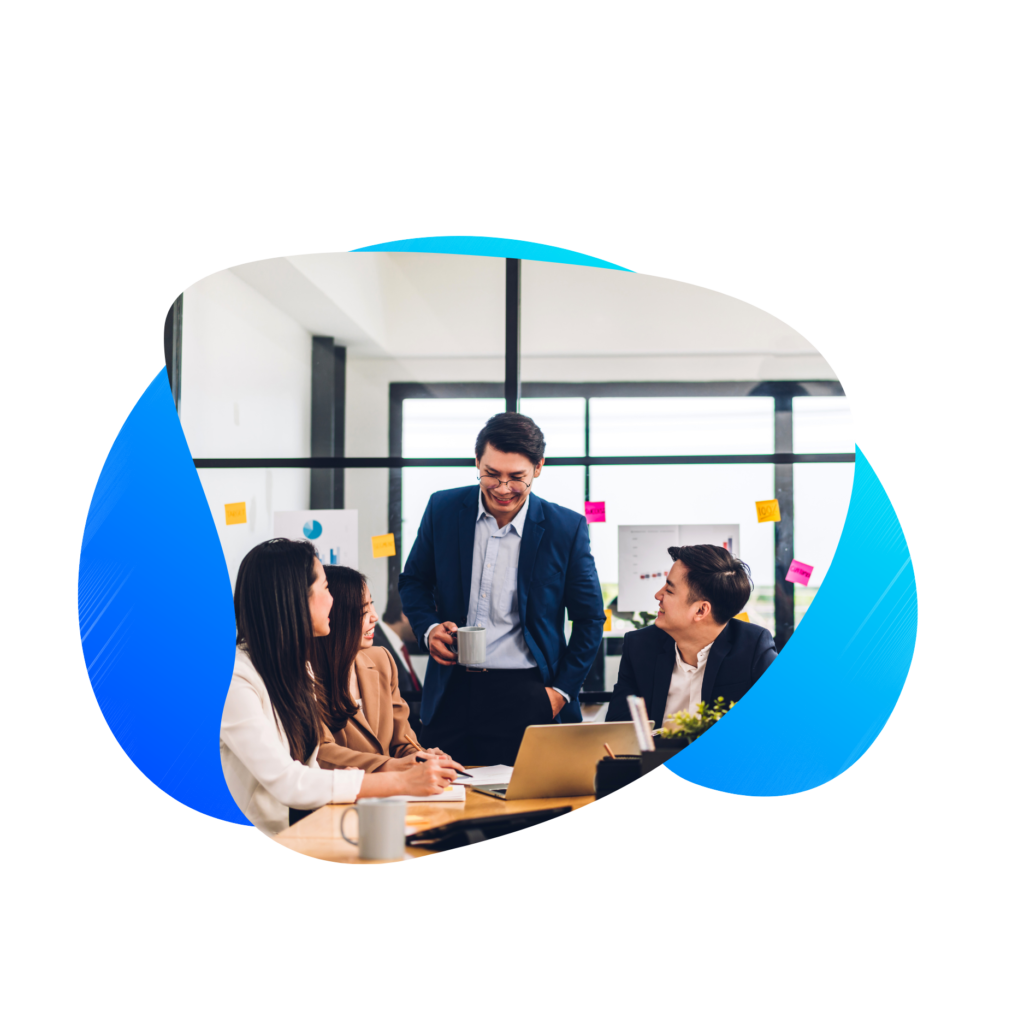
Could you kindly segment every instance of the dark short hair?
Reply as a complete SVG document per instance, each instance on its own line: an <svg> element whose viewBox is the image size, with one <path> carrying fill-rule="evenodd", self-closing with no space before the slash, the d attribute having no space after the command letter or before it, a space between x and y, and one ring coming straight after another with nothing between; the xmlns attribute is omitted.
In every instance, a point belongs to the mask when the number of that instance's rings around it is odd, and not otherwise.
<svg viewBox="0 0 1024 1024"><path fill-rule="evenodd" d="M536 467L544 457L545 442L543 433L531 418L519 413L505 412L491 417L477 436L475 451L477 459L481 458L488 442L497 451L520 454L528 458Z"/></svg>
<svg viewBox="0 0 1024 1024"><path fill-rule="evenodd" d="M749 600L753 587L749 566L732 555L726 548L711 544L701 544L667 548L672 561L681 561L687 570L687 580L691 601L709 601L712 617L718 624L723 625L740 612Z"/></svg>

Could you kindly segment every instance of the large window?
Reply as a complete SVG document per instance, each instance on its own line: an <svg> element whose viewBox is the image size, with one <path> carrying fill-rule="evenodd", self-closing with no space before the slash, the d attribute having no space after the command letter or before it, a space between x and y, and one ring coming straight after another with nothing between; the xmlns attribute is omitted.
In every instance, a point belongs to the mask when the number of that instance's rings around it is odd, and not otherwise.
<svg viewBox="0 0 1024 1024"><path fill-rule="evenodd" d="M572 385L536 384L525 382L520 408L545 430L548 461L534 489L540 496L583 513L585 501L605 501L606 522L591 524L591 544L606 602L613 602L618 593L618 529L619 525L739 523L738 552L750 566L756 587L746 610L750 619L786 639L812 601L838 543L852 487L852 430L848 402L833 382L723 382L715 384L636 383ZM429 398L415 385L392 385L392 429L400 430L400 440L391 444L405 457L438 463L397 469L400 498L392 513L392 527L401 533L402 562L408 555L429 497L436 490L476 483L472 460L476 434L488 417L506 408L502 398L469 395L475 386L431 384ZM793 556L815 567L811 586L795 588L782 579ZM754 501L778 497L785 514L781 524L757 523ZM615 619L615 635L630 627L624 619ZM493 385L480 384L475 391L495 391Z"/></svg>
<svg viewBox="0 0 1024 1024"><path fill-rule="evenodd" d="M611 606L618 596L618 528L623 525L738 524L738 553L751 567L756 590L747 610L751 620L772 629L780 649L813 601L839 541L851 490L854 450L849 404L829 366L809 342L770 316L742 302L689 285L609 270L479 257L361 253L272 261L224 272L190 289L178 348L172 315L169 373L182 387L182 424L206 489L232 578L245 550L272 535L274 510L351 508L359 514L359 568L369 576L379 606L398 594L398 578L432 492L475 483L474 444L482 423L499 410L518 409L537 420L547 436L547 460L535 493L582 513L586 501L604 501L607 521L590 526L591 542L606 602ZM330 303L312 309L290 283L301 272ZM795 586L784 578L793 558L815 566L810 587ZM780 503L780 522L757 523L754 502L774 497ZM398 557L373 557L372 537L394 532ZM246 525L227 525L223 505L246 500ZM337 334L309 335L307 320Z"/></svg>

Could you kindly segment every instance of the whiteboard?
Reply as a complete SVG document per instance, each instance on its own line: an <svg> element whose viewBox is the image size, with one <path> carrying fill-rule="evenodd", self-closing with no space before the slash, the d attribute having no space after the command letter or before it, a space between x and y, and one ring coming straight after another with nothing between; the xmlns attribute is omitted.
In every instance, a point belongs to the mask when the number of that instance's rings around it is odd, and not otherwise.
<svg viewBox="0 0 1024 1024"><path fill-rule="evenodd" d="M341 509L283 511L274 513L274 536L295 540L309 540L317 550L317 556L323 565L344 565L358 570L358 511Z"/></svg>
<svg viewBox="0 0 1024 1024"><path fill-rule="evenodd" d="M618 595L617 608L619 612L657 611L658 605L654 596L661 588L673 564L667 550L670 546L682 546L698 544L712 544L726 547L735 557L739 557L739 524L619 525L618 530Z"/></svg>

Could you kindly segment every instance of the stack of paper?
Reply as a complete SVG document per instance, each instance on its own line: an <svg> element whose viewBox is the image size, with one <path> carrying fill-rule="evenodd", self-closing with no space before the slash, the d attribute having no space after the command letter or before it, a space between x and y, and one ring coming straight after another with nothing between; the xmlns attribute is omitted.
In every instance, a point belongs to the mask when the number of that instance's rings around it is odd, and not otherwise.
<svg viewBox="0 0 1024 1024"><path fill-rule="evenodd" d="M462 785L449 785L441 793L428 796L408 796L404 797L409 803L418 802L433 802L464 803L466 798L466 788Z"/></svg>
<svg viewBox="0 0 1024 1024"><path fill-rule="evenodd" d="M506 765L495 765L466 769L469 778L458 776L455 784L462 786L487 785L507 785L511 780L513 768Z"/></svg>

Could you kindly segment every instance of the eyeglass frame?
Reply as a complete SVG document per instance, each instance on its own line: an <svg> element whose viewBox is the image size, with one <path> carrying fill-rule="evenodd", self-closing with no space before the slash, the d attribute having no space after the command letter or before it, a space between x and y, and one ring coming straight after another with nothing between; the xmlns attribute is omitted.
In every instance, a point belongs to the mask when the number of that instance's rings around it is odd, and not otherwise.
<svg viewBox="0 0 1024 1024"><path fill-rule="evenodd" d="M491 474L483 474L478 471L477 480L486 491L496 490L503 484L507 485L511 493L518 495L522 494L529 490L536 476L528 482L509 479L504 479L499 476L495 477ZM483 481L485 475L496 482L489 485ZM522 490L516 490L516 485L522 486Z"/></svg>

